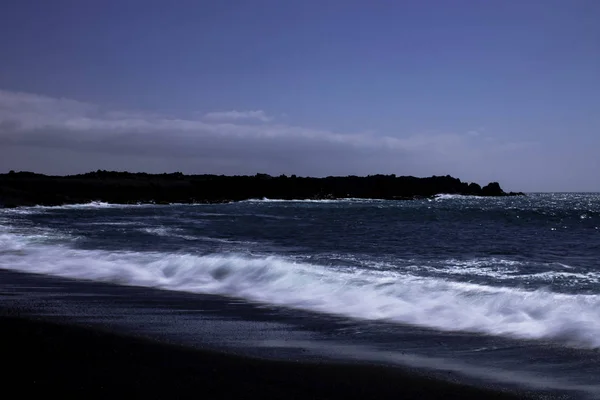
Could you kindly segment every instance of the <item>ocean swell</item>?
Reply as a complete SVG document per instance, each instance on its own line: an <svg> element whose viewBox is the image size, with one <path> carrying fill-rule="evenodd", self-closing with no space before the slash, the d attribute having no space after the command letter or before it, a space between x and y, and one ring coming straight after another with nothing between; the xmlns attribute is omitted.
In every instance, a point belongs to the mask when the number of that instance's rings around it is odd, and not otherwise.
<svg viewBox="0 0 600 400"><path fill-rule="evenodd" d="M252 257L228 254L195 255L183 253L83 250L64 244L44 244L26 237L3 230L0 234L0 268L72 278L196 293L218 294L259 302L355 318L387 321L449 331L464 331L526 339L550 340L577 347L600 348L600 295L585 295L563 294L542 290L530 291L517 288L497 287L454 281L445 278L416 276L399 271L356 270L332 269L322 265L300 262L278 257Z"/></svg>

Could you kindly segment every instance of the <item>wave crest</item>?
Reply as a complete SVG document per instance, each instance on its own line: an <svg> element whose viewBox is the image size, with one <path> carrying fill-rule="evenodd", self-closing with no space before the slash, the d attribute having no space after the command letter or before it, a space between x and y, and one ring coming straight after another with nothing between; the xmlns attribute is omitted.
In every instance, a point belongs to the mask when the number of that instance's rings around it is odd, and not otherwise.
<svg viewBox="0 0 600 400"><path fill-rule="evenodd" d="M127 285L143 286L178 291L225 295L260 302L356 318L387 321L449 331L465 331L527 339L555 340L572 346L600 348L600 295L583 295L561 294L543 290L531 291L506 287L497 287L457 282L435 277L418 277L397 271L332 269L321 265L294 261L278 257L251 257L229 254L198 255L170 253L110 252L99 250L81 250L59 245L41 245L15 234L3 234L0 239L4 250L0 256L0 268Z"/></svg>

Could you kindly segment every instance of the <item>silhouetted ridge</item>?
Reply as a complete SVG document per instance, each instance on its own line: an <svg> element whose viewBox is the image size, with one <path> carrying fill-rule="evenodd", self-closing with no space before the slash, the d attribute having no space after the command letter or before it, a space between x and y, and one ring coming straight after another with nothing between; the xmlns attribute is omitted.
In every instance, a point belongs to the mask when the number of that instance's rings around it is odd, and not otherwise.
<svg viewBox="0 0 600 400"><path fill-rule="evenodd" d="M185 175L180 172L157 174L118 172L98 170L84 174L65 176L49 176L28 172L12 172L0 175L0 206L9 207L25 205L57 205L83 203L94 201L128 204L133 203L214 203L266 198L275 199L327 199L364 198L397 200L427 198L443 193L464 195L491 196L523 195L521 193L505 193L496 181L482 187L475 183L466 183L448 175L419 178L410 176L380 175L315 178L280 175L276 177L265 174L249 176L199 175Z"/></svg>

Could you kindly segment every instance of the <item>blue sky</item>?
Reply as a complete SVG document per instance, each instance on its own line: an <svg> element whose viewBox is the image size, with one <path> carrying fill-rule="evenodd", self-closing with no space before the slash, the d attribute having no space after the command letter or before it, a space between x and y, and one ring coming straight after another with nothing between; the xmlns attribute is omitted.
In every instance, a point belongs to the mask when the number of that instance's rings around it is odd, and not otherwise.
<svg viewBox="0 0 600 400"><path fill-rule="evenodd" d="M110 169L162 172L327 175L387 173L422 176L451 174L467 181L499 181L506 190L541 191L600 191L600 1L474 1L445 0L405 1L180 1L132 0L46 1L10 0L0 3L0 168L61 174Z"/></svg>

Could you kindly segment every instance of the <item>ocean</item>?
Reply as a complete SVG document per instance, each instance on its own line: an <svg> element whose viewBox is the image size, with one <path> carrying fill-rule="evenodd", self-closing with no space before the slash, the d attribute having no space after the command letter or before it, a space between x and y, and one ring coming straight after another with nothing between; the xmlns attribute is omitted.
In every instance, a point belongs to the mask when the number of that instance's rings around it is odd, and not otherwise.
<svg viewBox="0 0 600 400"><path fill-rule="evenodd" d="M441 195L433 199L394 201L361 199L288 201L260 199L224 204L180 205L117 205L98 203L53 207L25 207L0 210L0 300L5 307L16 307L31 315L112 329L194 347L216 349L255 357L369 363L409 368L451 380L502 389L519 389L543 398L600 399L600 194L556 193L509 197L481 197Z"/></svg>

